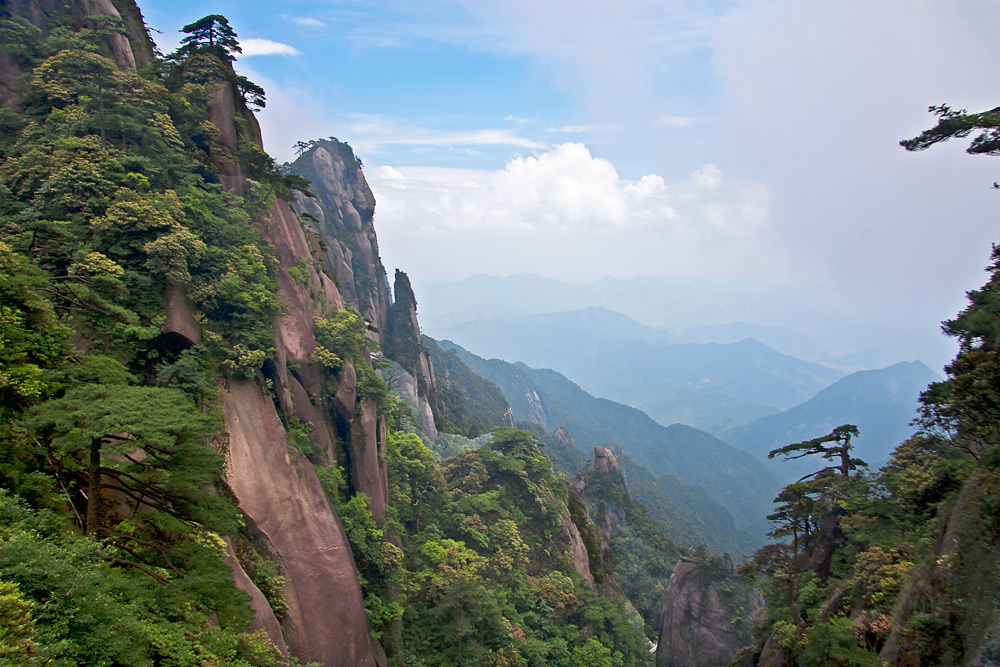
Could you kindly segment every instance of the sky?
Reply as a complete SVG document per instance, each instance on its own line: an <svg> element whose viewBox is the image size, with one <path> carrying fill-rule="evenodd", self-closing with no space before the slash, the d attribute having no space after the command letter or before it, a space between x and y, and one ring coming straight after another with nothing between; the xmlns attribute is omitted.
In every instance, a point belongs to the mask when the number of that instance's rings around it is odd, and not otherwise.
<svg viewBox="0 0 1000 667"><path fill-rule="evenodd" d="M831 317L852 327L916 337L924 359L938 368L954 350L939 334L939 323L963 308L965 291L981 286L997 228L999 160L965 154L957 141L912 155L898 145L934 123L927 106L945 103L978 112L1000 104L1000 12L991 0L813 0L490 0L267 0L138 0L156 40L165 52L177 46L180 27L212 12L227 15L244 48L236 68L267 90L267 108L259 113L266 149L280 161L291 160L295 141L336 136L358 152L377 200L375 223L385 267L405 269L419 292L420 283L460 280L473 274L510 275L528 272L578 284L608 276L771 284L829 298Z"/></svg>

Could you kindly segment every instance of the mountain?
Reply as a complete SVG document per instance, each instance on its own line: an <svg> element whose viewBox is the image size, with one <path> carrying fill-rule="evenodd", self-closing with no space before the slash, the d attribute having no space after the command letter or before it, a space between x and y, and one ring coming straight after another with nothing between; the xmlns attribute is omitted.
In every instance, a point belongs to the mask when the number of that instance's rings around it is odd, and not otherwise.
<svg viewBox="0 0 1000 667"><path fill-rule="evenodd" d="M671 475L689 485L701 485L711 499L721 505L736 519L735 526L753 535L763 535L767 530L764 518L771 510L771 502L778 489L777 481L765 466L749 455L706 433L680 424L664 427L637 409L605 399L594 397L556 371L533 369L524 364L511 364L495 359L485 360L449 341L439 341L443 349L454 351L474 372L498 385L510 404L517 419L540 423L550 432L558 427L566 427L581 450L586 451L595 446L610 443L618 446L632 459L649 469L653 476Z"/></svg>
<svg viewBox="0 0 1000 667"><path fill-rule="evenodd" d="M534 367L553 368L584 387L588 392L640 408L662 424L684 423L718 433L807 400L844 374L840 371L784 355L750 338L727 344L710 343L700 344L680 343L667 332L643 325L625 315L602 308L587 308L574 311L521 316L510 319L474 320L441 329L449 339L482 356L518 361Z"/></svg>
<svg viewBox="0 0 1000 667"><path fill-rule="evenodd" d="M919 395L929 383L938 381L940 377L920 361L899 363L883 369L856 372L831 385L809 400L786 411L762 418L750 424L730 430L725 437L727 441L760 457L765 457L769 451L785 445L825 435L837 426L849 423L858 426L861 435L854 440L855 455L864 460L874 469L882 465L896 446L915 432L909 423L915 418ZM784 482L792 481L826 464L806 458L789 461L777 459L770 464L772 469Z"/></svg>
<svg viewBox="0 0 1000 667"><path fill-rule="evenodd" d="M921 358L934 367L945 364L953 350L925 332L878 324L877 313L860 312L856 303L847 302L831 288L750 282L714 282L706 280L670 280L649 276L622 279L611 277L575 285L530 273L504 277L476 275L457 282L421 282L415 285L424 308L423 323L429 336L455 339L443 330L447 327L478 319L514 319L521 316L603 307L626 315L646 325L668 331L686 343L735 342L751 336L782 353L841 368L846 372L882 367L904 359Z"/></svg>
<svg viewBox="0 0 1000 667"><path fill-rule="evenodd" d="M227 19L214 13L186 26L179 50L165 58L154 51L138 7L129 0L21 0L0 5L0 381L0 662L22 665L230 665L243 667L492 664L649 664L648 641L614 574L609 549L541 447L543 438L501 426L511 411L498 388L472 373L455 355L423 348L410 279L398 269L390 291L374 227L375 201L352 147L334 138L302 142L296 162L279 166L265 151L254 108L263 107L265 92L233 69L239 41ZM548 441L563 466L579 467L583 457L558 431Z"/></svg>
<svg viewBox="0 0 1000 667"><path fill-rule="evenodd" d="M812 360L823 357L823 353L817 341L791 328L774 325L762 325L743 322L731 322L723 324L693 327L682 332L678 337L678 342L693 343L736 343L748 338L752 338L782 353L808 360Z"/></svg>

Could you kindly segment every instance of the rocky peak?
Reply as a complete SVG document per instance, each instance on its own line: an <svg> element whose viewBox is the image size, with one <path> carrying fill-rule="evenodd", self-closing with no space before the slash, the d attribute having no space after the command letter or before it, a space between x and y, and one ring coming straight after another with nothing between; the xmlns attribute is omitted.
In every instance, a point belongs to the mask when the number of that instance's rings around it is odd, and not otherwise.
<svg viewBox="0 0 1000 667"><path fill-rule="evenodd" d="M335 279L346 302L356 308L376 328L372 336L381 344L387 325L389 302L389 289L384 267L379 256L377 239L373 222L375 200L362 171L362 165L349 145L332 138L305 143L306 150L289 166L290 171L310 180L313 197L299 194L294 208L318 240L325 270Z"/></svg>
<svg viewBox="0 0 1000 667"><path fill-rule="evenodd" d="M619 472L620 468L618 458L614 451L609 448L601 446L594 446L594 468L599 471L606 472Z"/></svg>
<svg viewBox="0 0 1000 667"><path fill-rule="evenodd" d="M417 380L418 394L439 413L441 408L440 399L437 395L437 383L433 364L428 353L423 349L417 317L417 303L408 276L397 268L395 275L393 292L395 299L389 307L386 331L383 342L383 349L390 358L399 364Z"/></svg>

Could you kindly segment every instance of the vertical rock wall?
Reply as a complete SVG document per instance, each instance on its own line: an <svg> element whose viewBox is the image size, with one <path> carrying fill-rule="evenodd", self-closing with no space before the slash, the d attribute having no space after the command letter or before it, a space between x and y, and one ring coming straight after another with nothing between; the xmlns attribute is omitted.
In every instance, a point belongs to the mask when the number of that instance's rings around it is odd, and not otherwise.
<svg viewBox="0 0 1000 667"><path fill-rule="evenodd" d="M379 343L386 328L389 303L389 290L384 268L378 253L378 245L373 222L375 203L374 197L364 177L360 163L347 144L332 139L316 142L291 165L291 171L310 180L310 190L316 197L299 196L294 208L319 241L324 269L334 277L346 302L356 308L377 330L371 334Z"/></svg>
<svg viewBox="0 0 1000 667"><path fill-rule="evenodd" d="M696 561L683 556L677 563L664 595L664 609L661 621L660 636L656 652L657 664L666 667L727 667L741 644L719 595Z"/></svg>
<svg viewBox="0 0 1000 667"><path fill-rule="evenodd" d="M326 667L375 666L375 661L353 559L346 535L311 465L288 444L285 432L271 399L256 382L231 380L223 393L223 404L230 445L227 480L245 516L266 543L266 549L277 558L286 577L285 592L289 605L283 621L283 633L290 651L305 662L315 661Z"/></svg>
<svg viewBox="0 0 1000 667"><path fill-rule="evenodd" d="M311 425L312 438L333 458L345 462L355 491L368 493L377 519L383 517L387 485L379 449L379 420L372 400L363 400L358 406L352 366L347 364L337 392L345 405L329 405L324 397L322 373L311 358L316 346L313 320L343 309L343 301L333 279L317 268L312 258L317 249L287 202L277 199L261 228L263 240L273 248L278 264L278 296L286 308L276 327L275 360L270 391L259 382L231 381L223 391L223 407L231 446L226 480L267 554L278 561L285 576L289 607L281 623L289 653L328 667L376 664L352 553L341 524L310 462L289 445L284 424L293 416ZM225 189L245 195L247 186L241 167L234 160L239 140L261 143L257 121L236 96L231 84L223 82L209 102L210 119L220 129L211 155ZM242 115L250 129L250 136L239 136L236 115ZM288 272L292 267L305 268L298 281ZM347 421L347 428L337 428L338 413Z"/></svg>

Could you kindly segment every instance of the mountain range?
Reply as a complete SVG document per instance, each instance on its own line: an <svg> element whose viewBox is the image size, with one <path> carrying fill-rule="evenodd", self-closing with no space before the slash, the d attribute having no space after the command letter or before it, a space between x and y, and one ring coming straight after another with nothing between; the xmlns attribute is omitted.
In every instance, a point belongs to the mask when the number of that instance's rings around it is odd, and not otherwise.
<svg viewBox="0 0 1000 667"><path fill-rule="evenodd" d="M860 435L852 441L855 446L854 455L868 462L873 470L887 461L892 450L916 431L910 424L916 414L919 395L931 383L941 378L922 362L899 362L887 368L853 373L821 391L813 398L788 410L761 418L744 426L735 428L723 435L727 441L758 456L766 457L769 451L788 444L823 436L839 425L850 423L859 427ZM770 467L785 484L827 465L815 456L789 461L775 460Z"/></svg>
<svg viewBox="0 0 1000 667"><path fill-rule="evenodd" d="M590 393L635 406L662 424L684 423L717 434L808 400L823 388L843 376L842 371L782 354L755 340L746 339L733 343L685 343L663 330L645 326L623 314L598 307L565 312L527 315L506 319L473 320L441 329L442 335L477 354L559 371Z"/></svg>
<svg viewBox="0 0 1000 667"><path fill-rule="evenodd" d="M685 484L705 487L706 495L732 515L736 527L757 538L767 532L768 526L763 517L770 513L771 501L780 487L772 473L757 458L702 431L680 424L667 427L659 424L638 409L590 394L556 371L532 368L522 363L512 364L496 359L485 360L448 341L439 341L440 348L453 351L475 373L499 386L518 420L539 423L550 433L561 426L571 433L578 449L587 453L595 445L617 445L637 463L647 468L654 477L669 475ZM674 498L676 505L691 504ZM742 551L733 547L734 554Z"/></svg>

